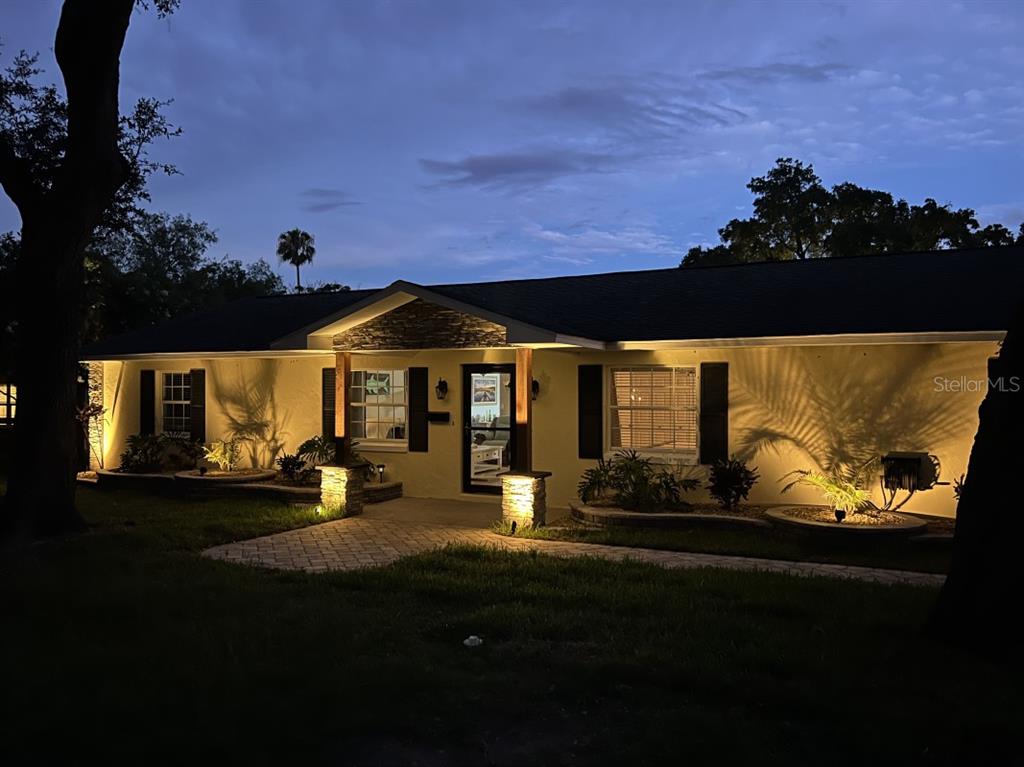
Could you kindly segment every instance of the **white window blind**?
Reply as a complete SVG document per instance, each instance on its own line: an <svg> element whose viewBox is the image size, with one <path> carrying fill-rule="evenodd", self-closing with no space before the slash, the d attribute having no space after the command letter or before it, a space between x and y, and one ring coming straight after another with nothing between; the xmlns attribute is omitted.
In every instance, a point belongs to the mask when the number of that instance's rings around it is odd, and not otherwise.
<svg viewBox="0 0 1024 767"><path fill-rule="evenodd" d="M652 367L613 368L611 372L610 403L611 445L613 449L691 453L697 451L698 417L696 379L696 369L692 367Z"/></svg>

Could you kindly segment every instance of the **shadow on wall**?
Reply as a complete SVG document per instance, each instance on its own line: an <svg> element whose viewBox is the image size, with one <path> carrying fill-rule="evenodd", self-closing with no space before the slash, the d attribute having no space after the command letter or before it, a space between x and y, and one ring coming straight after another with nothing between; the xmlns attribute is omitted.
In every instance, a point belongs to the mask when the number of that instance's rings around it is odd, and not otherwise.
<svg viewBox="0 0 1024 767"><path fill-rule="evenodd" d="M866 463L890 451L924 451L943 456L951 450L968 449L976 422L977 403L972 397L935 391L934 376L977 376L978 351L967 348L931 345L870 350L852 357L848 349L790 348L751 356L732 367L736 387L733 414L739 427L737 455L749 460L766 451L779 454L786 448L796 449L821 470L853 478Z"/></svg>
<svg viewBox="0 0 1024 767"><path fill-rule="evenodd" d="M238 440L252 467L271 467L282 452L288 435L286 429L288 418L287 412L279 412L275 392L278 367L273 360L259 360L254 363L234 366L230 374L223 370L225 366L207 362L206 366L211 384L210 393L226 424L224 438Z"/></svg>

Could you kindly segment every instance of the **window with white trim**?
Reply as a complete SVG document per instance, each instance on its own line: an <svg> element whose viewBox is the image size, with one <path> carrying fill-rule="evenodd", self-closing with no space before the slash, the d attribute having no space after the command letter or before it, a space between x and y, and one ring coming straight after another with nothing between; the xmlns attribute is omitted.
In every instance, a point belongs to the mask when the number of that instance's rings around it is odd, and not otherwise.
<svg viewBox="0 0 1024 767"><path fill-rule="evenodd" d="M16 413L17 387L9 383L0 383L0 427L13 426L14 420Z"/></svg>
<svg viewBox="0 0 1024 767"><path fill-rule="evenodd" d="M695 367L676 367L645 366L610 369L609 403L610 443L612 450L627 449L643 451L695 454L697 450L698 429L697 378Z"/></svg>
<svg viewBox="0 0 1024 767"><path fill-rule="evenodd" d="M407 391L405 370L364 370L352 371L350 383L350 426L353 439L366 442L406 443L407 437Z"/></svg>
<svg viewBox="0 0 1024 767"><path fill-rule="evenodd" d="M161 407L161 430L164 434L189 438L191 430L191 374L187 372L163 372Z"/></svg>

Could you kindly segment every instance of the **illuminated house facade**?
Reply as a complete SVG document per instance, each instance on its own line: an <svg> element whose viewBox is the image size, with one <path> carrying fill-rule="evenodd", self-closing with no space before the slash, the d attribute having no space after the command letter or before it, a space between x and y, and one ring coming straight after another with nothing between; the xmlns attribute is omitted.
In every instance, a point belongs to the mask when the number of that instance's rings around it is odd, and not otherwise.
<svg viewBox="0 0 1024 767"><path fill-rule="evenodd" d="M996 353L1024 284L1024 248L1004 248L649 271L533 280L425 286L399 281L384 289L248 299L103 341L86 350L91 395L107 409L90 436L105 467L115 467L129 434L171 432L204 441L239 438L248 464L267 466L314 434L347 435L359 443L358 450L413 496L452 498L500 490L500 475L509 469L548 471L548 505L564 508L575 495L580 474L600 457L631 448L699 475L707 464L732 454L751 461L761 473L750 502L819 502L812 491L798 489L782 497L779 478L796 468L850 468L892 451L923 451L938 457L947 483L965 471L986 384L988 360ZM918 494L906 510L950 516L956 507L950 485Z"/></svg>

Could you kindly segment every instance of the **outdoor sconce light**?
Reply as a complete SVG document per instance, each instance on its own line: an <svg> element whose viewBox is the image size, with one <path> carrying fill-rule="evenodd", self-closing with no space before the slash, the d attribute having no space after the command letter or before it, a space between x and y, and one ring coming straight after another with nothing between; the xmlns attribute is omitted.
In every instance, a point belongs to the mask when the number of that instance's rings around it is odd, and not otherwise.
<svg viewBox="0 0 1024 767"><path fill-rule="evenodd" d="M439 378L438 382L435 387L436 396L438 400L445 400L448 393L448 383L443 378Z"/></svg>
<svg viewBox="0 0 1024 767"><path fill-rule="evenodd" d="M533 379L531 384L531 388L532 400L536 401L540 392L540 385L538 380Z"/></svg>
<svg viewBox="0 0 1024 767"><path fill-rule="evenodd" d="M377 464L376 467L377 475L378 473L379 483L383 484L384 480L384 476L385 466L384 464Z"/></svg>

